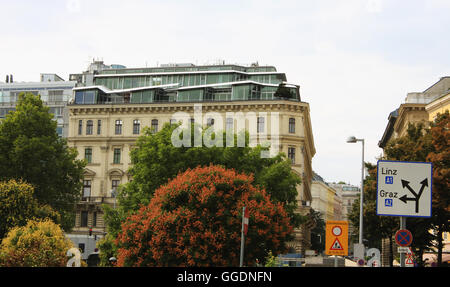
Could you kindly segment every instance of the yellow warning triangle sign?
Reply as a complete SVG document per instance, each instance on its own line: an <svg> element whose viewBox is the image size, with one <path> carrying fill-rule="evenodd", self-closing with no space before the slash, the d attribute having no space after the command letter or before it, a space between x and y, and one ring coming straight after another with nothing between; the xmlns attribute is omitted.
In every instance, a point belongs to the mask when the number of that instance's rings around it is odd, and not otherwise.
<svg viewBox="0 0 450 287"><path fill-rule="evenodd" d="M330 250L343 250L342 244L339 242L338 238L336 238L331 247Z"/></svg>

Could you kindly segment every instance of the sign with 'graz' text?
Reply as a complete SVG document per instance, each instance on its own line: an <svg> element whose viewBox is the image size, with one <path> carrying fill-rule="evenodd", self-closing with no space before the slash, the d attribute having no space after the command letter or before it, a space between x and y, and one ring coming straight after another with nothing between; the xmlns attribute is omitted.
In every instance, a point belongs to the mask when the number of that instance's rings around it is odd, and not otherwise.
<svg viewBox="0 0 450 287"><path fill-rule="evenodd" d="M431 217L432 189L432 164L424 162L413 162L391 161L379 160L377 166L377 215L401 216L418 217Z"/></svg>

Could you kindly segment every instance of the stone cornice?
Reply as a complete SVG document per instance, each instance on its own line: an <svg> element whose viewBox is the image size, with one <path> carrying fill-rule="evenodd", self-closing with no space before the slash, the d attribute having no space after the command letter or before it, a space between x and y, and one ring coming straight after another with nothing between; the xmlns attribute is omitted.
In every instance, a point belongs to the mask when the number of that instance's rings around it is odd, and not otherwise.
<svg viewBox="0 0 450 287"><path fill-rule="evenodd" d="M275 101L243 101L221 102L202 102L180 103L175 102L167 103L137 104L119 104L85 105L68 105L71 116L91 114L107 114L114 113L118 114L137 113L157 113L194 112L194 107L197 105L201 105L203 112L214 111L227 112L263 110L268 111L286 111L301 112L305 110L305 109L309 111L309 104L304 102L287 101L283 100Z"/></svg>

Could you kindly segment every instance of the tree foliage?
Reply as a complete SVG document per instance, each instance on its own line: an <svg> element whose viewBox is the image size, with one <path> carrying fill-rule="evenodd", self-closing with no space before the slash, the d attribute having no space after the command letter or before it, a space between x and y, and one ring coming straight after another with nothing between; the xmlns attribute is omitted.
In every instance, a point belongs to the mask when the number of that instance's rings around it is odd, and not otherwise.
<svg viewBox="0 0 450 287"><path fill-rule="evenodd" d="M67 262L66 251L73 247L71 241L65 237L63 232L59 226L50 220L38 221L29 220L26 226L16 227L10 230L8 234L3 240L0 246L0 266L11 267L64 267Z"/></svg>
<svg viewBox="0 0 450 287"><path fill-rule="evenodd" d="M439 114L434 122L431 126L431 131L432 140L431 142L433 149L427 156L427 161L433 162L433 187L432 200L433 212L432 223L433 227L437 232L436 237L438 253L438 266L442 266L443 236L442 236L444 232L450 232L449 217L450 219L450 135L450 116L448 111L443 114Z"/></svg>
<svg viewBox="0 0 450 287"><path fill-rule="evenodd" d="M34 186L34 196L41 205L48 205L62 215L62 227L67 231L74 225L74 208L81 195L81 183L85 161L76 160L77 153L75 149L68 148L66 140L58 136L56 132L57 123L53 119L53 115L49 113L49 108L44 105L40 98L31 94L21 94L15 111L9 113L0 124L0 180L20 179Z"/></svg>
<svg viewBox="0 0 450 287"><path fill-rule="evenodd" d="M26 225L27 221L31 219L43 219L47 218L59 223L60 221L60 215L47 205L39 205L38 201L33 197L34 189L32 185L12 179L6 182L0 182L0 240L5 236L9 229L14 227Z"/></svg>
<svg viewBox="0 0 450 287"><path fill-rule="evenodd" d="M148 205L141 208L138 213L127 218L117 239L118 249L118 266L238 266L239 261L242 207L248 208L250 217L248 231L245 242L245 254L244 265L253 265L257 258L265 258L269 249L276 254L286 251L285 243L289 238L293 228L282 205L273 203L265 190L252 185L253 177L214 165L189 169L157 190Z"/></svg>
<svg viewBox="0 0 450 287"><path fill-rule="evenodd" d="M283 153L271 158L261 158L261 152L268 149L261 146L249 147L249 134L244 134L245 140L245 147L237 147L237 137L242 135L233 135L235 144L231 147L227 147L225 133L222 137L223 141L222 147L208 147L204 145L198 147L194 147L194 133L202 134L206 131L195 125L191 130L191 147L175 147L172 143L172 134L179 125L170 125L166 124L161 131L155 134L149 129L145 130L143 135L136 141L136 148L130 153L132 165L129 172L133 177L133 181L129 182L119 194L119 202L121 207L127 211L139 209L140 205L147 205L155 190L160 186L176 176L180 172L199 166L206 166L210 164L221 165L227 168L232 168L240 172L254 175L255 183L265 187L273 200L294 206L290 209L296 208L297 185L301 182L300 177L293 172L289 163Z"/></svg>
<svg viewBox="0 0 450 287"><path fill-rule="evenodd" d="M311 210L312 219L314 220L315 224L314 228L311 231L311 249L317 251L318 253L322 253L324 251L325 247L324 242L325 244L325 226L326 226L325 222L322 218L321 213L312 209Z"/></svg>
<svg viewBox="0 0 450 287"><path fill-rule="evenodd" d="M381 239L390 237L395 234L399 223L397 218L386 216L378 216L376 213L377 180L377 166L369 163L365 163L365 167L369 171L364 180L364 193L363 216L363 239L369 240L363 244L376 248L381 249ZM348 216L349 219L354 227L353 232L351 235L353 241L357 242L359 234L360 208L360 197L353 202L351 211Z"/></svg>

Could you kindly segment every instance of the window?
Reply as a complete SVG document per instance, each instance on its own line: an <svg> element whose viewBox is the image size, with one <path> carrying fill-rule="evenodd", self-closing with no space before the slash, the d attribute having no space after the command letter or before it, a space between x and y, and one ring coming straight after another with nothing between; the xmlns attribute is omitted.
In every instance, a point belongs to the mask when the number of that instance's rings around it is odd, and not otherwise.
<svg viewBox="0 0 450 287"><path fill-rule="evenodd" d="M227 132L228 130L232 131L234 128L234 122L233 118L226 118L226 128Z"/></svg>
<svg viewBox="0 0 450 287"><path fill-rule="evenodd" d="M115 148L114 150L114 154L113 163L115 164L119 164L121 159L121 149L119 148Z"/></svg>
<svg viewBox="0 0 450 287"><path fill-rule="evenodd" d="M289 118L289 133L295 133L295 119L293 118Z"/></svg>
<svg viewBox="0 0 450 287"><path fill-rule="evenodd" d="M82 133L83 121L81 120L79 120L78 133L78 135L81 135Z"/></svg>
<svg viewBox="0 0 450 287"><path fill-rule="evenodd" d="M93 133L93 122L92 120L88 120L87 122L86 129L86 135L92 135Z"/></svg>
<svg viewBox="0 0 450 287"><path fill-rule="evenodd" d="M122 120L116 120L115 123L115 134L119 135L122 134Z"/></svg>
<svg viewBox="0 0 450 287"><path fill-rule="evenodd" d="M151 127L152 133L157 133L158 131L158 121L157 119L153 119L151 123Z"/></svg>
<svg viewBox="0 0 450 287"><path fill-rule="evenodd" d="M139 134L140 132L140 120L134 120L133 123L133 134Z"/></svg>
<svg viewBox="0 0 450 287"><path fill-rule="evenodd" d="M81 222L80 226L83 227L87 227L88 225L88 211L81 211Z"/></svg>
<svg viewBox="0 0 450 287"><path fill-rule="evenodd" d="M89 196L90 198L91 194L91 180L84 180L83 183L83 193L82 200L86 201Z"/></svg>
<svg viewBox="0 0 450 287"><path fill-rule="evenodd" d="M93 217L92 226L95 227L97 226L97 212L93 212Z"/></svg>
<svg viewBox="0 0 450 287"><path fill-rule="evenodd" d="M264 131L264 117L258 117L257 120L257 132L259 133L263 133Z"/></svg>
<svg viewBox="0 0 450 287"><path fill-rule="evenodd" d="M92 148L85 148L85 160L88 162L86 163L91 163L92 161Z"/></svg>
<svg viewBox="0 0 450 287"><path fill-rule="evenodd" d="M101 120L98 120L97 127L97 135L100 135L101 133Z"/></svg>
<svg viewBox="0 0 450 287"><path fill-rule="evenodd" d="M117 195L117 189L120 183L120 180L112 180L112 192L114 193L113 197L116 197Z"/></svg>
<svg viewBox="0 0 450 287"><path fill-rule="evenodd" d="M292 164L295 164L295 148L293 147L288 147L288 158L291 160Z"/></svg>
<svg viewBox="0 0 450 287"><path fill-rule="evenodd" d="M63 135L63 127L59 126L57 126L56 131L59 137L62 137Z"/></svg>
<svg viewBox="0 0 450 287"><path fill-rule="evenodd" d="M210 127L214 125L214 119L212 118L208 118L207 121L207 126Z"/></svg>

